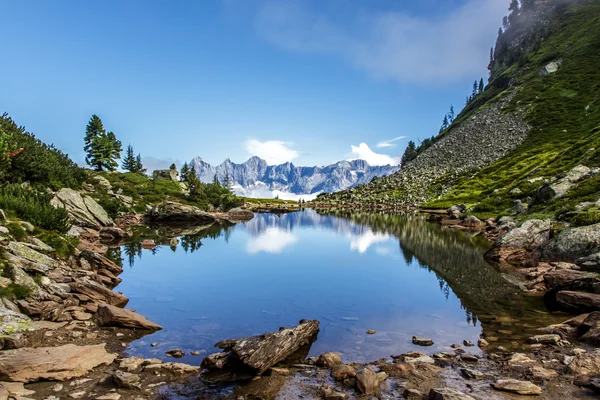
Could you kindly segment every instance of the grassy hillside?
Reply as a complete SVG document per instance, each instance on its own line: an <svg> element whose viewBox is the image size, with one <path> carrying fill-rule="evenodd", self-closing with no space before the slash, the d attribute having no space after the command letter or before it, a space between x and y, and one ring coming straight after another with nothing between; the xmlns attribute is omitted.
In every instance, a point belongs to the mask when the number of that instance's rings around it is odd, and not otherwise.
<svg viewBox="0 0 600 400"><path fill-rule="evenodd" d="M528 183L534 177L544 177L549 178L566 171L581 163L591 167L600 166L600 73L598 69L600 62L600 3L590 2L569 7L553 19L551 29L553 33L534 51L529 53L524 64L515 64L504 72L502 78L506 80L514 79L516 84L502 93L512 90L518 91L511 105L524 109L526 114L526 121L532 128L526 141L501 160L481 170L473 176L460 179L452 185L452 189L439 198L425 205L429 207L445 207L458 202L476 205L479 210L499 211L512 204L512 199L508 192L517 187L523 192L519 197L530 196L539 185ZM543 76L538 72L549 62L560 59L564 61L556 73Z"/></svg>
<svg viewBox="0 0 600 400"><path fill-rule="evenodd" d="M399 172L388 178L378 179L371 183L345 192L321 196L317 202L336 204L364 203L395 206L399 203L406 205L418 204L428 208L447 208L458 203L463 203L482 215L510 214L515 199L527 203L545 179L554 179L579 164L592 168L600 166L600 42L600 2L591 0L574 0L567 3L553 0L548 2L537 2L534 9L524 10L514 18L511 26L499 36L491 68L492 76L483 93L479 94L462 110L453 123L433 140L438 146L431 146ZM428 171L420 169L424 158L437 160L442 166L446 161L447 154L439 147L466 129L480 129L473 121L481 119L492 106L509 100L508 106L502 109L501 115L524 121L530 128L524 141L499 159L481 168L450 171L432 179ZM578 204L584 201L596 201L600 190L600 179L596 176L588 179L563 197L531 208L529 216L564 216ZM414 190L415 178L427 201L411 202L407 194ZM588 212L577 217L581 223L599 219L597 208L593 207ZM542 70L549 62L562 62L555 73L541 74ZM492 134L501 137L510 133L513 129L495 125ZM456 139L451 150L458 154L468 146L472 152L473 143L457 144ZM492 144L486 141L478 144L482 153Z"/></svg>

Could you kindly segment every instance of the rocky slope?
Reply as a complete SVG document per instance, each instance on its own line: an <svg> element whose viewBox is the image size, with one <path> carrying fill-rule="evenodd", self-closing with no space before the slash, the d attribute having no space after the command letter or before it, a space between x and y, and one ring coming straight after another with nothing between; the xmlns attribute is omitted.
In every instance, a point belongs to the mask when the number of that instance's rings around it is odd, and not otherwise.
<svg viewBox="0 0 600 400"><path fill-rule="evenodd" d="M496 43L489 84L484 91L465 107L452 125L435 139L435 143L397 173L342 192L318 197L319 204L340 205L425 206L429 208L446 208L461 202L478 212L512 213L513 201L518 200L525 205L535 206L532 210L557 217L566 208L573 210L578 203L598 201L591 193L600 187L596 177L586 181L578 192L575 185L561 200L547 199L543 202L532 202L536 191L547 182L559 181L566 173L579 165L592 170L600 166L600 105L597 94L600 87L597 65L600 61L599 43L600 31L600 3L588 0L558 1L528 1L532 8L522 9ZM592 216L587 219L600 221L599 213L592 207Z"/></svg>
<svg viewBox="0 0 600 400"><path fill-rule="evenodd" d="M394 166L371 166L363 160L343 161L323 167L298 167L290 162L279 165L267 165L266 161L256 156L241 164L233 163L228 159L216 167L205 162L199 157L194 158L190 163L195 169L202 182L211 183L216 176L222 183L228 175L237 194L252 197L252 192L261 192L276 191L298 194L308 194L344 190L360 184L368 183L375 177L385 176L397 171L400 167Z"/></svg>

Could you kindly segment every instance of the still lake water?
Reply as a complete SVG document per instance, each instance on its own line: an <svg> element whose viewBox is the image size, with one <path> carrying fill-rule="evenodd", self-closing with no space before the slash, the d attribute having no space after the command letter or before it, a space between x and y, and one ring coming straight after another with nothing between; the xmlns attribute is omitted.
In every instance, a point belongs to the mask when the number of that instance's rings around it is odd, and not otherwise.
<svg viewBox="0 0 600 400"><path fill-rule="evenodd" d="M220 340L255 335L297 324L300 319L318 319L321 325L318 340L312 345L310 356L327 351L339 351L345 361L369 361L406 351L423 349L410 343L413 335L432 337L436 344L425 351L448 350L447 346L467 339L476 343L483 329L503 331L506 341L517 340L506 333L507 328L522 320L525 327L543 323L543 307L538 300L523 300L515 287L482 259L483 249L474 237L426 222L422 216L411 214L350 214L324 215L311 210L282 215L258 214L250 222L229 226L200 227L191 235L161 233L156 243L165 243L152 250L142 250L138 241L120 248L124 268L123 281L116 289L131 299L128 306L165 328L131 343L128 350L131 355L164 358L165 351L176 348L184 350L187 354L183 361L199 365L201 358L188 355L194 349L206 355L217 350L212 346ZM376 330L375 336L365 334L370 329Z"/></svg>

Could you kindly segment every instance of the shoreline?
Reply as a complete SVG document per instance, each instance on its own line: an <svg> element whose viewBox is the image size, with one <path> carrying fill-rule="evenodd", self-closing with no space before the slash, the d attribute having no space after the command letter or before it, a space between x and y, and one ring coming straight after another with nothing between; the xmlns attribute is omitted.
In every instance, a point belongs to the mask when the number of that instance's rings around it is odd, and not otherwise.
<svg viewBox="0 0 600 400"><path fill-rule="evenodd" d="M499 397L501 392L491 389L489 377L508 375L524 378L529 377L535 381L544 383L544 395L552 393L557 387L563 392L567 390L582 396L590 392L573 385L564 373L556 376L544 368L542 361L550 357L576 357L586 354L578 350L574 356L570 343L558 346L535 343L527 354L528 362L511 361L515 356L500 350L489 354L482 345L483 354L481 358L467 357L463 346L449 347L454 344L447 343L449 351L431 355L426 352L400 355L396 358L364 363L348 363L355 370L371 368L380 373L384 371L387 376L378 387L382 394L397 393L400 384L411 383L405 388L411 396L420 391L424 397L431 390L449 384L466 393L473 380L480 383L471 395L492 394ZM177 391L177 386L191 379L202 380L197 376L201 368L177 363L174 357L174 363L157 363L161 360L144 360L137 357L127 357L118 362L111 361L108 366L100 366L84 376L83 380L88 379L103 381L107 390L105 394L116 400L115 389L121 399L159 397L164 387ZM353 395L356 381L333 380L329 375L332 366L316 367L318 360L310 359L295 366L272 370L269 375L239 386L235 391L247 396L251 394L271 398L274 385L286 393L294 388L288 387L290 383L300 392L320 396L316 398L346 398ZM87 316L79 315L82 320L60 321L61 326L46 324L42 331L44 341L54 345L104 343L110 353L116 352L120 358L124 356L124 344L136 339L141 331L134 329L97 327ZM79 258L96 260L95 274L103 273L101 281L110 290L120 282L114 266L104 260L103 256L97 252L103 242L99 235L96 241L83 240L79 247ZM48 397L55 393L57 382L52 384L38 383L31 384L39 395ZM138 382L132 386L117 384L117 370L134 375L126 377ZM134 218L125 218L117 229L126 230L144 220L138 215ZM232 220L221 213L213 215L214 222ZM150 388L149 392L140 392L135 385ZM543 369L536 369L539 376L532 375L533 364ZM479 364L484 376L472 371ZM73 307L69 312L90 311L84 307L84 311ZM205 398L212 398L218 394L211 391ZM63 341L55 339L64 335L69 338ZM70 379L69 384L82 377ZM555 344L565 340L562 336ZM426 379L413 379L416 375ZM102 393L96 393L98 399L102 397ZM550 381L543 374L553 377ZM39 335L39 329L31 335ZM83 332L72 336L73 332ZM472 377L467 379L465 374Z"/></svg>

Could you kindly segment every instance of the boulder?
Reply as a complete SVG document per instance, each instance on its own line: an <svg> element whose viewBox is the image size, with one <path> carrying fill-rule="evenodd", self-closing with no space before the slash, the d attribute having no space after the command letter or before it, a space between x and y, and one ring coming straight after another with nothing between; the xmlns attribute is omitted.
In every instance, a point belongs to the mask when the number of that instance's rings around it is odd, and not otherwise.
<svg viewBox="0 0 600 400"><path fill-rule="evenodd" d="M432 346L434 343L432 339L428 338L421 337L417 336L413 336L412 339L412 343L416 345L423 346Z"/></svg>
<svg viewBox="0 0 600 400"><path fill-rule="evenodd" d="M555 198L564 196L576 183L590 175L590 169L582 164L571 169L564 177L558 179L551 183L546 183L535 192L531 205L539 204L543 204Z"/></svg>
<svg viewBox="0 0 600 400"><path fill-rule="evenodd" d="M112 186L108 180L102 176L100 175L95 175L91 177L96 181L97 185L106 191L112 190Z"/></svg>
<svg viewBox="0 0 600 400"><path fill-rule="evenodd" d="M516 228L504 235L495 245L513 248L520 248L531 251L539 248L549 241L552 222L549 220L536 220L534 219L525 221L519 228Z"/></svg>
<svg viewBox="0 0 600 400"><path fill-rule="evenodd" d="M600 311L600 294L572 291L559 291L556 295L556 301L559 309L565 311L583 313L593 311Z"/></svg>
<svg viewBox="0 0 600 400"><path fill-rule="evenodd" d="M100 326L118 326L128 328L151 330L160 330L162 327L150 321L141 315L133 311L124 309L106 304L99 304L96 315L97 321Z"/></svg>
<svg viewBox="0 0 600 400"><path fill-rule="evenodd" d="M63 346L51 347L25 348L0 352L0 379L19 382L33 382L41 380L53 380L62 381L82 376L97 366L112 363L117 356L106 352L105 344L82 346L68 344Z"/></svg>
<svg viewBox="0 0 600 400"><path fill-rule="evenodd" d="M549 241L543 246L542 255L545 259L568 261L574 261L591 255L596 253L600 253L600 223L597 224L566 229L560 232L556 237Z"/></svg>
<svg viewBox="0 0 600 400"><path fill-rule="evenodd" d="M55 197L51 200L51 204L55 207L60 208L65 208L69 215L70 219L73 224L94 229L99 229L103 226L113 226L113 222L106 212L95 200L88 196L83 196L73 189L67 188L63 188L56 193Z"/></svg>
<svg viewBox="0 0 600 400"><path fill-rule="evenodd" d="M374 395L379 392L379 388L380 382L377 377L377 374L371 369L366 367L357 372L356 377L356 386L358 390L362 393L366 395Z"/></svg>
<svg viewBox="0 0 600 400"><path fill-rule="evenodd" d="M176 202L168 201L155 206L146 214L146 218L151 222L160 223L189 224L208 223L212 223L216 221L215 217L209 213L205 212L194 206L186 205Z"/></svg>
<svg viewBox="0 0 600 400"><path fill-rule="evenodd" d="M4 348L6 342L13 342L23 334L31 331L35 329L32 321L28 316L4 307L0 301L0 349Z"/></svg>
<svg viewBox="0 0 600 400"><path fill-rule="evenodd" d="M513 393L521 395L539 395L543 392L540 387L528 381L521 381L514 379L500 379L490 385L496 390L503 391Z"/></svg>
<svg viewBox="0 0 600 400"><path fill-rule="evenodd" d="M341 364L342 365L337 365L331 368L331 375L335 380L342 381L346 379L352 378L356 376L356 371L352 366Z"/></svg>
<svg viewBox="0 0 600 400"><path fill-rule="evenodd" d="M594 350L596 351L581 353L576 355L568 366L568 371L575 375L593 375L600 374L600 350Z"/></svg>
<svg viewBox="0 0 600 400"><path fill-rule="evenodd" d="M232 222L244 222L252 220L254 218L254 214L252 211L245 209L239 208L235 208L230 210L227 212L227 220L231 221Z"/></svg>
<svg viewBox="0 0 600 400"><path fill-rule="evenodd" d="M119 307L124 307L128 302L130 300L121 294L112 291L101 284L85 276L84 278L76 282L70 284L71 289L73 292L83 294L89 297L93 302L100 303L105 303Z"/></svg>
<svg viewBox="0 0 600 400"><path fill-rule="evenodd" d="M573 270L561 269L556 270L548 272L543 277L545 284L548 289L561 285L565 284L576 279L587 278L592 278L596 276L596 274L578 271Z"/></svg>
<svg viewBox="0 0 600 400"><path fill-rule="evenodd" d="M331 368L338 365L342 364L342 361L339 354L334 352L327 352L320 355L317 361L317 365L322 367Z"/></svg>
<svg viewBox="0 0 600 400"><path fill-rule="evenodd" d="M551 62L546 65L539 71L539 75L542 76L546 76L553 73L557 72L561 65L562 65L563 61L562 59L558 59L556 60Z"/></svg>
<svg viewBox="0 0 600 400"><path fill-rule="evenodd" d="M431 400L475 400L474 398L456 389L450 388L434 388L430 390L428 399Z"/></svg>
<svg viewBox="0 0 600 400"><path fill-rule="evenodd" d="M139 375L128 372L118 370L113 373L112 377L115 384L119 387L126 389L134 389L141 390L140 378Z"/></svg>
<svg viewBox="0 0 600 400"><path fill-rule="evenodd" d="M40 267L47 271L48 266L53 268L58 266L58 262L54 259L31 248L29 244L18 242L9 242L7 247L10 252L16 256L29 261L32 263L39 264L47 266L46 268Z"/></svg>

